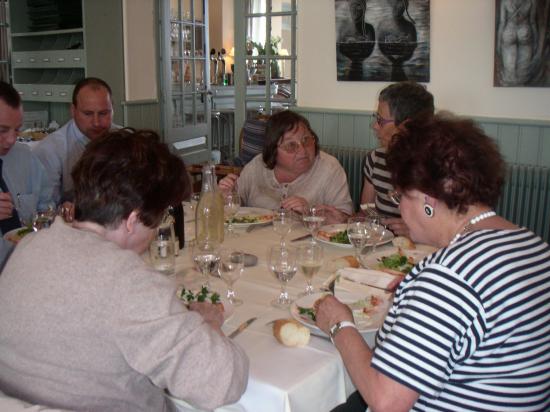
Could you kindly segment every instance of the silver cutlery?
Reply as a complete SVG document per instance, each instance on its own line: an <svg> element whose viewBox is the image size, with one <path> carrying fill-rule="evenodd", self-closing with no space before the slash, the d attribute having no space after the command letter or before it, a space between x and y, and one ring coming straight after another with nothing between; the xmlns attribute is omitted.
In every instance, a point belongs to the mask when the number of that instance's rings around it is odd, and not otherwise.
<svg viewBox="0 0 550 412"><path fill-rule="evenodd" d="M256 317L254 317L247 320L238 326L238 328L236 329L227 336L232 339L233 338L235 337L243 331L252 323L258 318Z"/></svg>

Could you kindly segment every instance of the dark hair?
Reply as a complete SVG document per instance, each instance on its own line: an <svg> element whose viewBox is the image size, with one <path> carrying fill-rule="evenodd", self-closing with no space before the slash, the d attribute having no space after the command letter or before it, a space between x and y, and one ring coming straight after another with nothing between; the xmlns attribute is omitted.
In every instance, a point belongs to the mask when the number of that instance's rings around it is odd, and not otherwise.
<svg viewBox="0 0 550 412"><path fill-rule="evenodd" d="M101 88L105 88L108 92L109 96L112 101L112 91L110 87L106 82L101 79L94 77L87 77L77 82L74 88L72 96L72 104L77 107L77 98L79 93L81 89L87 86L91 87L92 89L97 90Z"/></svg>
<svg viewBox="0 0 550 412"><path fill-rule="evenodd" d="M94 222L106 227L115 227L134 210L138 211L140 221L148 227L156 227L160 222L167 207L178 203L188 196L191 189L190 180L183 161L169 150L154 131L125 128L111 132L89 143L80 159L72 170L75 198L75 220Z"/></svg>
<svg viewBox="0 0 550 412"><path fill-rule="evenodd" d="M319 140L317 135L312 129L308 120L298 113L289 110L285 110L272 115L267 122L265 142L263 149L263 160L265 164L269 169L273 169L275 167L277 158L277 149L281 139L285 133L294 129L300 125L298 124L303 124L315 139L315 154L319 154Z"/></svg>
<svg viewBox="0 0 550 412"><path fill-rule="evenodd" d="M0 100L4 101L10 108L16 109L21 106L21 98L18 92L9 84L3 81L0 81Z"/></svg>
<svg viewBox="0 0 550 412"><path fill-rule="evenodd" d="M412 119L419 116L429 115L433 115L434 111L434 99L432 94L422 85L413 81L404 81L389 85L380 92L379 96L379 100L387 103L389 107L390 113L393 116L396 126L408 119Z"/></svg>
<svg viewBox="0 0 550 412"><path fill-rule="evenodd" d="M404 191L416 189L442 201L450 208L465 214L469 205L480 204L494 207L498 201L505 176L505 165L496 143L479 128L472 120L455 117L447 113L419 118L408 123L406 130L402 131L393 138L387 153L387 164L392 176L392 182L397 189Z"/></svg>

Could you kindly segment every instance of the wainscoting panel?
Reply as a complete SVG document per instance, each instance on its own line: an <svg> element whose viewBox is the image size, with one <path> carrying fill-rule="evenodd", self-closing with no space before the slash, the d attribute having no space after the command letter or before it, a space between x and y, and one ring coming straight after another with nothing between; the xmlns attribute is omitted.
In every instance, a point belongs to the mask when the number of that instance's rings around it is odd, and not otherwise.
<svg viewBox="0 0 550 412"><path fill-rule="evenodd" d="M143 102L126 102L124 105L124 126L131 127L138 129L142 128L151 129L160 132L161 130L161 120L159 103L155 101L145 101Z"/></svg>

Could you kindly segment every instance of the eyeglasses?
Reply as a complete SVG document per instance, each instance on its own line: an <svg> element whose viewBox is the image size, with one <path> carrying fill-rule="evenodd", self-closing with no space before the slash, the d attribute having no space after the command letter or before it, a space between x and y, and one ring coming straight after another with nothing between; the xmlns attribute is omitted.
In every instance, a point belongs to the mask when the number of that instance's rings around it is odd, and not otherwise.
<svg viewBox="0 0 550 412"><path fill-rule="evenodd" d="M391 119L386 119L382 117L379 113L376 112L372 114L373 121L381 127L383 127L387 124L393 122L395 122L395 120Z"/></svg>
<svg viewBox="0 0 550 412"><path fill-rule="evenodd" d="M398 206L400 205L402 194L396 190L393 190L388 193L388 196L393 203Z"/></svg>
<svg viewBox="0 0 550 412"><path fill-rule="evenodd" d="M300 148L301 145L304 149L308 147L315 142L315 138L311 135L307 135L302 137L299 141L291 141L284 143L278 145L281 149L290 154L295 154Z"/></svg>

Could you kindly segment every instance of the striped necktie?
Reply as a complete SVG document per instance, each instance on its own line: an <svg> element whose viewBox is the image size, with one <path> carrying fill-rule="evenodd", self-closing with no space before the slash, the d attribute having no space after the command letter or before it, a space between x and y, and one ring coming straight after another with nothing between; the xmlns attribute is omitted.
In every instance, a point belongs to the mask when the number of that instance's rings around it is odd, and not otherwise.
<svg viewBox="0 0 550 412"><path fill-rule="evenodd" d="M4 234L14 229L21 227L21 223L16 209L14 208L12 212L12 216L8 218L0 220L0 231ZM3 163L2 159L0 159L0 189L4 192L8 194L9 190L4 180L2 171Z"/></svg>

